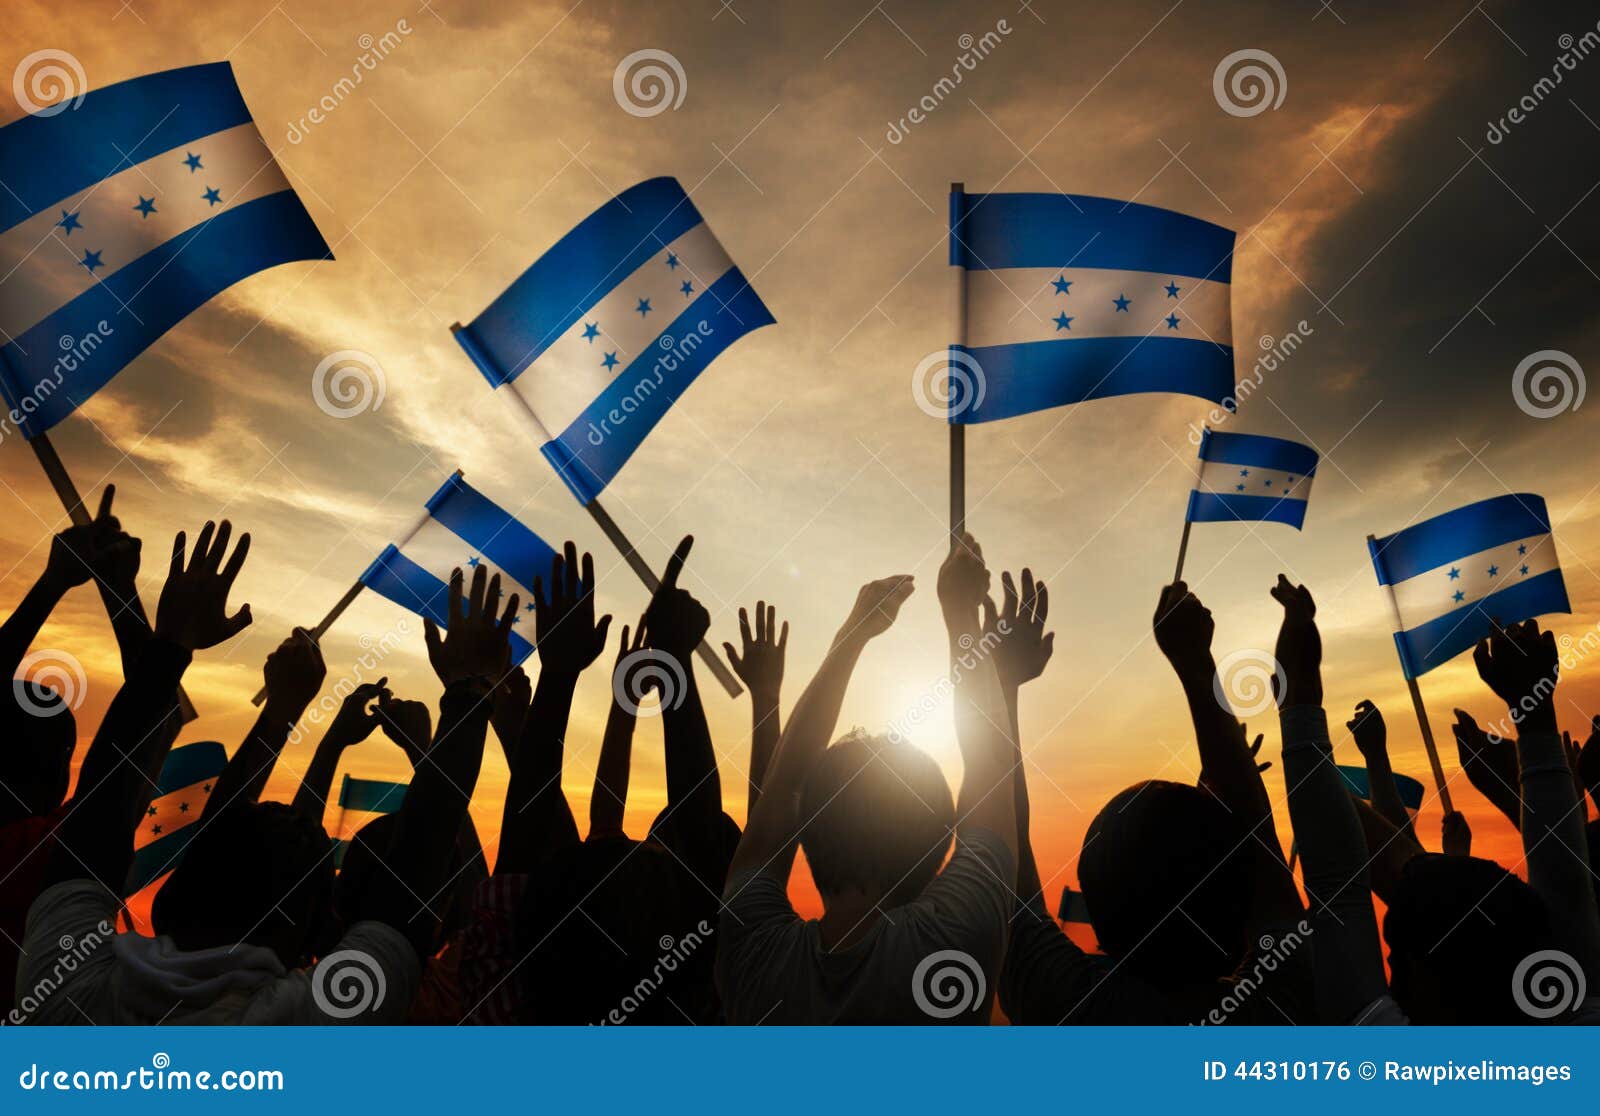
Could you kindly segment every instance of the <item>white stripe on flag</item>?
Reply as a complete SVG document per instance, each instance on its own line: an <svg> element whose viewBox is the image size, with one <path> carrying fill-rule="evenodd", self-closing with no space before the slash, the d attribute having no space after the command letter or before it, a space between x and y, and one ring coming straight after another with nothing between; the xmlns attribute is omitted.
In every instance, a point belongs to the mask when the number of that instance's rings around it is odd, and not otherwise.
<svg viewBox="0 0 1600 1116"><path fill-rule="evenodd" d="M1230 284L1148 272L1065 267L1048 269L1025 268L967 272L967 345L975 347L1088 337L1172 336L1232 345ZM1178 319L1176 329L1169 326L1169 316ZM1176 296L1169 293L1169 285L1178 288ZM1071 320L1064 326L1059 320L1062 315ZM1061 283L1070 284L1065 292L1058 289Z"/></svg>
<svg viewBox="0 0 1600 1116"><path fill-rule="evenodd" d="M513 592L520 595L519 616L531 619L519 619L513 630L532 643L533 637L532 614L524 607L534 602L530 586L521 585L479 551L430 516L408 540L396 545L404 556L448 585L453 569L462 567L468 589L477 567L470 564L473 559L488 570L488 577L500 574L503 599ZM547 578L549 571L540 571Z"/></svg>
<svg viewBox="0 0 1600 1116"><path fill-rule="evenodd" d="M1308 501L1313 476L1299 474L1289 474L1280 470L1218 461L1203 461L1195 485L1195 491L1232 496L1266 496Z"/></svg>
<svg viewBox="0 0 1600 1116"><path fill-rule="evenodd" d="M649 350L670 323L734 265L706 223L701 222L655 253L646 262L616 285L511 383L551 434L560 434L632 360ZM606 367L608 356L615 359L614 366ZM640 312L641 302L648 304L648 312ZM593 329L594 338L584 336Z"/></svg>
<svg viewBox="0 0 1600 1116"><path fill-rule="evenodd" d="M1407 630L1533 577L1560 568L1555 547L1549 533L1512 541L1459 559L1394 584L1393 588L1403 630Z"/></svg>
<svg viewBox="0 0 1600 1116"><path fill-rule="evenodd" d="M149 158L48 207L0 235L0 336L16 337L100 281L162 244L213 217L252 200L290 189L290 184L264 144L254 124L244 123ZM97 253L101 264L92 271L82 263L86 252ZM77 227L67 230L60 227L63 211L75 215ZM190 152L200 158L201 168L193 171L184 161ZM147 200L155 209L145 217L138 207ZM213 205L204 195L213 188L221 200Z"/></svg>

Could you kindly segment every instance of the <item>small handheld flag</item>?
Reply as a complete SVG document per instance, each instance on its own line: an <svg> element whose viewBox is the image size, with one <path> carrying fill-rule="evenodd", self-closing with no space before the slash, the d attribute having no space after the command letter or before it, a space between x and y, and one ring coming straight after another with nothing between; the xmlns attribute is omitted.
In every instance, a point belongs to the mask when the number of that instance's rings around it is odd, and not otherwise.
<svg viewBox="0 0 1600 1116"><path fill-rule="evenodd" d="M254 272L295 260L332 259L330 250L263 141L226 62L160 72L95 90L69 111L24 117L0 130L0 176L8 183L0 198L0 387L22 433L32 440L61 421L169 329L211 298Z"/></svg>
<svg viewBox="0 0 1600 1116"><path fill-rule="evenodd" d="M160 772L154 797L140 820L134 838L135 854L124 888L124 895L133 895L177 866L190 842L199 829L197 825L216 780L228 765L226 749L218 742L197 742L173 749L168 755Z"/></svg>
<svg viewBox="0 0 1600 1116"><path fill-rule="evenodd" d="M345 834L353 834L356 828L346 824L343 814L350 811L367 814L387 815L398 811L404 800L409 784L359 778L344 774L337 799L341 814L338 829L341 835L334 842L335 867L342 867L352 837Z"/></svg>
<svg viewBox="0 0 1600 1116"><path fill-rule="evenodd" d="M963 314L951 360L982 371L953 379L949 421L967 424L996 420L1071 403L1138 392L1176 392L1223 403L1235 389L1230 299L1234 231L1172 211L1090 196L1031 193L968 194L953 188L950 200L950 263L961 270Z"/></svg>
<svg viewBox="0 0 1600 1116"><path fill-rule="evenodd" d="M1359 798L1371 802L1370 780L1365 766L1347 765L1338 765L1338 771L1349 792ZM1410 776L1394 773L1393 778L1403 806L1412 810L1420 810L1424 795L1424 785Z"/></svg>
<svg viewBox="0 0 1600 1116"><path fill-rule="evenodd" d="M1204 430L1199 448L1200 466L1185 515L1188 522L1263 521L1285 523L1297 529L1302 528L1319 454L1309 447L1289 440L1259 435L1217 432Z"/></svg>
<svg viewBox="0 0 1600 1116"><path fill-rule="evenodd" d="M675 178L661 177L635 185L596 210L543 255L471 323L454 331L456 339L495 389L504 388L531 413L544 440L541 451L582 505L594 500L698 375L736 339L775 320L736 267Z"/></svg>

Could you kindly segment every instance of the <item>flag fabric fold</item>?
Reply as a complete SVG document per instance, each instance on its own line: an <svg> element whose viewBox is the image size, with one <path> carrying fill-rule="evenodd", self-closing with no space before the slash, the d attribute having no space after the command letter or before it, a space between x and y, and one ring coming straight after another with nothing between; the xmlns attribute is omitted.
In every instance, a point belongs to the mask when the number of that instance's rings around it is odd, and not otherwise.
<svg viewBox="0 0 1600 1116"><path fill-rule="evenodd" d="M66 417L169 329L208 300L253 273L290 261L332 258L331 251L257 130L227 62L159 72L92 91L74 108L47 115L31 115L0 129L0 173L9 188L0 194L0 385L21 433L34 438Z"/></svg>
<svg viewBox="0 0 1600 1116"><path fill-rule="evenodd" d="M596 498L680 396L718 355L744 335L775 320L716 238L676 179L664 177L640 182L600 207L544 254L474 320L455 331L456 339L493 387L514 392L545 432L544 455L583 505Z"/></svg>
<svg viewBox="0 0 1600 1116"><path fill-rule="evenodd" d="M190 842L199 830L197 824L216 780L227 766L228 758L225 748L219 742L197 742L173 749L168 755L158 777L155 794L140 821L134 837L134 857L124 889L125 896L134 894L177 866Z"/></svg>
<svg viewBox="0 0 1600 1116"><path fill-rule="evenodd" d="M1548 613L1571 613L1570 604L1555 548L1545 501L1535 494L1511 494L1464 506L1382 538L1369 539L1369 548L1378 581L1391 595L1398 627L1394 637L1406 678L1413 679L1434 669L1489 635L1494 621L1510 624Z"/></svg>
<svg viewBox="0 0 1600 1116"><path fill-rule="evenodd" d="M1297 442L1260 435L1216 432L1206 429L1202 434L1198 457L1201 463L1185 514L1189 522L1265 521L1285 523L1300 530L1303 526L1310 490L1319 459L1316 451Z"/></svg>
<svg viewBox="0 0 1600 1116"><path fill-rule="evenodd" d="M1190 216L1139 204L1079 195L1020 193L971 194L953 192L950 197L950 263L963 268L966 340L952 350L952 362L982 369L954 387L949 409L950 422L979 423L1097 398L1142 392L1177 392L1224 403L1234 390L1230 289L1235 232Z"/></svg>

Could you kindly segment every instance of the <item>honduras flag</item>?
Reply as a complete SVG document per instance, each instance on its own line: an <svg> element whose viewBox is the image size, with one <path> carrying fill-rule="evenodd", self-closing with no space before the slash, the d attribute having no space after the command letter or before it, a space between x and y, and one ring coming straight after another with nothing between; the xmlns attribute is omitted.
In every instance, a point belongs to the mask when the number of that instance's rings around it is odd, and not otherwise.
<svg viewBox="0 0 1600 1116"><path fill-rule="evenodd" d="M0 384L18 428L31 439L68 415L176 323L212 297L248 275L291 260L332 259L331 252L257 131L226 62L165 71L90 92L71 110L29 116L0 129L0 317Z"/></svg>
<svg viewBox="0 0 1600 1116"><path fill-rule="evenodd" d="M1205 429L1199 447L1200 467L1185 518L1191 522L1244 521L1273 521L1302 529L1311 484L1318 464L1318 453L1303 444L1279 438L1247 434L1219 433Z"/></svg>
<svg viewBox="0 0 1600 1116"><path fill-rule="evenodd" d="M1405 676L1411 680L1435 668L1490 634L1494 619L1507 625L1546 613L1570 613L1570 604L1557 558L1545 502L1539 495L1513 494L1478 502L1433 518L1381 539L1368 538L1369 547L1379 583L1390 590L1397 628L1395 639Z"/></svg>
<svg viewBox="0 0 1600 1116"><path fill-rule="evenodd" d="M338 795L338 803L341 813L339 836L334 842L334 860L336 868L341 868L354 834L372 818L362 817L356 825L346 821L344 814L350 810L365 814L387 815L398 811L404 800L409 784L350 777L347 773L343 778Z"/></svg>
<svg viewBox="0 0 1600 1116"><path fill-rule="evenodd" d="M971 194L950 194L950 263L964 268L966 343L953 348L952 363L969 366L967 376L953 376L950 422L984 422L1092 399L1141 392L1176 392L1222 403L1234 390L1230 291L1234 231L1171 211L1089 196L1021 193Z"/></svg>
<svg viewBox="0 0 1600 1116"><path fill-rule="evenodd" d="M403 607L446 627L449 620L449 578L457 567L469 574L485 566L491 575L500 574L502 594L519 593L523 608L510 634L513 661L520 663L532 653L533 578L550 578L555 550L518 520L465 482L458 471L427 501L425 515L404 539L387 547L359 578L362 584Z"/></svg>
<svg viewBox="0 0 1600 1116"><path fill-rule="evenodd" d="M719 354L744 334L775 321L675 179L661 177L633 186L599 208L543 255L469 325L456 329L455 337L494 388L505 387L531 413L544 441L542 452L583 505L595 499L677 399Z"/></svg>
<svg viewBox="0 0 1600 1116"><path fill-rule="evenodd" d="M228 765L228 755L219 742L198 742L170 750L159 775L155 795L140 821L134 837L134 857L124 889L124 895L132 895L175 868L199 827L195 824L200 818L216 780Z"/></svg>

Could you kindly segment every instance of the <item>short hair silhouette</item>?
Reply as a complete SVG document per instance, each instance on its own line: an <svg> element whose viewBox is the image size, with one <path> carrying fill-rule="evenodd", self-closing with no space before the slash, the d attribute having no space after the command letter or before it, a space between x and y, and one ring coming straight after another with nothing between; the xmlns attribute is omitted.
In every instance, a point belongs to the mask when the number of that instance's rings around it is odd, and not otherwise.
<svg viewBox="0 0 1600 1116"><path fill-rule="evenodd" d="M157 933L171 937L180 950L195 950L246 942L274 950L287 968L302 967L330 943L334 870L330 840L320 824L289 805L275 802L224 805L218 813L193 824L201 827L185 851L182 859L155 897L151 919Z"/></svg>
<svg viewBox="0 0 1600 1116"><path fill-rule="evenodd" d="M800 840L813 878L824 899L854 889L883 896L890 907L913 900L934 879L950 848L956 808L944 774L930 756L901 739L855 731L839 739L816 759L802 789L800 809L804 824Z"/></svg>
<svg viewBox="0 0 1600 1116"><path fill-rule="evenodd" d="M0 823L47 814L64 802L70 781L71 763L76 747L76 723L70 706L56 690L39 683L17 679L0 704L0 734L7 743L0 751L0 782L11 792L0 796Z"/></svg>
<svg viewBox="0 0 1600 1116"><path fill-rule="evenodd" d="M1402 871L1384 919L1383 930L1389 950L1392 995L1413 1024L1526 1024L1534 1021L1518 1007L1513 992L1513 973L1524 957L1551 946L1552 933L1548 910L1532 887L1496 863L1482 858L1424 854L1412 858Z"/></svg>
<svg viewBox="0 0 1600 1116"><path fill-rule="evenodd" d="M1079 864L1080 886L1100 948L1141 974L1158 980L1191 981L1223 978L1236 970L1249 949L1249 903L1252 879L1249 839L1226 808L1210 793L1194 786L1152 779L1126 788L1105 805L1087 829Z"/></svg>

